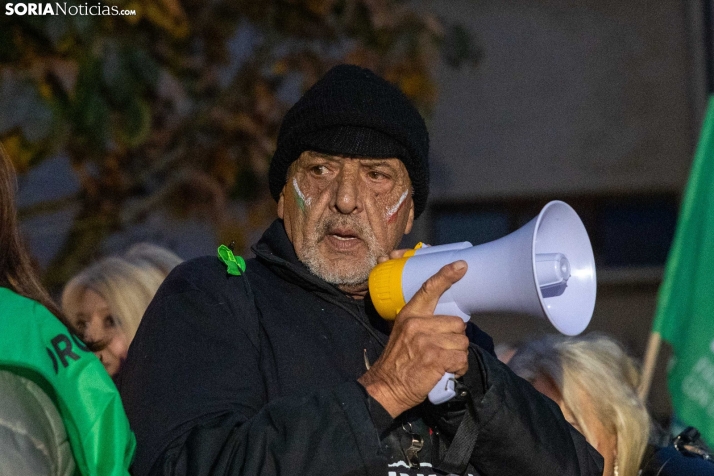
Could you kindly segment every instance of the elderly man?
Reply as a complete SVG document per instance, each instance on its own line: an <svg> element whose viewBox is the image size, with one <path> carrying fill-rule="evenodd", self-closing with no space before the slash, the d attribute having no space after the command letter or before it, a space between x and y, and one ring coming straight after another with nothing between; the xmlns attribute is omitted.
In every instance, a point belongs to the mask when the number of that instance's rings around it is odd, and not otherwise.
<svg viewBox="0 0 714 476"><path fill-rule="evenodd" d="M466 273L466 262L451 263L429 279L399 314L391 329L376 313L367 296L368 274L378 261L388 257L425 207L428 190L428 133L420 115L398 89L367 70L346 64L333 68L296 103L283 120L269 174L271 191L278 203L278 218L253 248L256 257L245 262L223 251L221 259L206 256L181 265L167 278L146 313L129 353L120 387L138 443L134 474L319 475L419 475L448 473L492 475L601 475L601 458L564 419L557 406L503 366L492 356L492 340L472 324L465 325L457 316L432 315L439 296ZM458 376L456 399L441 405L430 404L426 395L446 371Z"/></svg>

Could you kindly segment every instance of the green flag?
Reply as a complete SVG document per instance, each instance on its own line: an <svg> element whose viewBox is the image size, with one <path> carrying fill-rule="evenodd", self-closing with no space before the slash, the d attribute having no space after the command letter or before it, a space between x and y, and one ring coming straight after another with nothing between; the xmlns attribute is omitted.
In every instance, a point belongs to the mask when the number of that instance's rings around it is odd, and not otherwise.
<svg viewBox="0 0 714 476"><path fill-rule="evenodd" d="M659 291L659 296L653 331L661 334L662 338L671 344L674 354L668 374L668 384L675 413L684 424L697 427L710 446L714 444L714 97L710 97L706 114L679 216L677 228L666 266L664 279Z"/></svg>

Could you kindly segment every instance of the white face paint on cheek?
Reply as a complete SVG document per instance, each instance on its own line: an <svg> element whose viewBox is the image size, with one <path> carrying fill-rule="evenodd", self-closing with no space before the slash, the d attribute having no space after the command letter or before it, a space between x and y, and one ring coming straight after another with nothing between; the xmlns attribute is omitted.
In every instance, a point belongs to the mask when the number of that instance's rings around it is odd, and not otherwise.
<svg viewBox="0 0 714 476"><path fill-rule="evenodd" d="M306 206L310 206L311 202L311 198L306 198L305 196L299 187L296 177L292 179L293 186L296 194L296 199L299 207L301 211L305 211L304 210Z"/></svg>
<svg viewBox="0 0 714 476"><path fill-rule="evenodd" d="M386 218L388 221L392 219L400 209L408 195L408 191L405 191L402 195L397 203L393 206L388 208L386 212Z"/></svg>

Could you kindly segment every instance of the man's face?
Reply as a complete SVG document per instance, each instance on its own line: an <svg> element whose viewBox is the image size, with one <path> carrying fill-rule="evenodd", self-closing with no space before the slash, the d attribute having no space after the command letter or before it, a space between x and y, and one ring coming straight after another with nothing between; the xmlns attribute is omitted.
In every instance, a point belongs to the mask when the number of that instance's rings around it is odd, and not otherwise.
<svg viewBox="0 0 714 476"><path fill-rule="evenodd" d="M411 195L411 183L405 166L398 158L356 158L328 155L306 150L291 166L278 203L278 215L282 219L297 256L314 274L350 293L360 294L366 291L369 273L381 256L385 256L398 245L403 235L411 230L414 216L414 206Z"/></svg>

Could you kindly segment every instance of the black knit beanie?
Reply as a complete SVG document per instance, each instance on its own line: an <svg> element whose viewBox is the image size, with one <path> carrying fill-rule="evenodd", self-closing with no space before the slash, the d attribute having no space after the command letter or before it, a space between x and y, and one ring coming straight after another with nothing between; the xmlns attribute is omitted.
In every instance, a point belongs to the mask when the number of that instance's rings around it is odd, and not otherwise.
<svg viewBox="0 0 714 476"><path fill-rule="evenodd" d="M428 133L423 119L416 109L399 89L369 70L352 65L338 65L329 71L305 93L302 97L285 115L279 131L276 150L271 161L269 173L269 185L272 196L277 201L286 182L288 167L303 151L310 150L331 154L380 158L397 157L404 163L412 183L416 218L425 208L428 195L429 181L428 156L429 142Z"/></svg>

